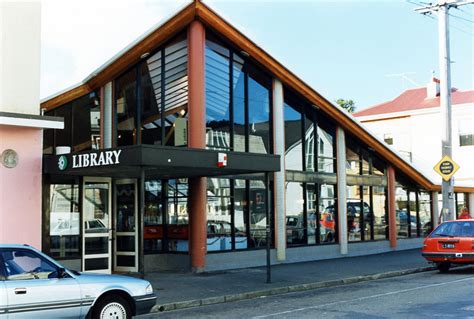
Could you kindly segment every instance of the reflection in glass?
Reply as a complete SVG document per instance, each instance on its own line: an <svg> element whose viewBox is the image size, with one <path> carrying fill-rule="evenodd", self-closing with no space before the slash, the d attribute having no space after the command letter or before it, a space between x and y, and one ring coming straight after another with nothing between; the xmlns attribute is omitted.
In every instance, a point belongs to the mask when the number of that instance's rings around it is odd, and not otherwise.
<svg viewBox="0 0 474 319"><path fill-rule="evenodd" d="M49 227L50 243L50 254L54 257L70 257L79 255L79 239L80 227L79 204L79 186L76 184L52 184L50 187L50 223Z"/></svg>
<svg viewBox="0 0 474 319"><path fill-rule="evenodd" d="M84 233L107 233L109 230L109 185L106 183L98 183L86 182L84 189L83 214Z"/></svg>
<svg viewBox="0 0 474 319"><path fill-rule="evenodd" d="M208 178L207 183L207 251L232 250L232 230L231 207L230 179Z"/></svg>
<svg viewBox="0 0 474 319"><path fill-rule="evenodd" d="M364 227L363 226L364 236L364 240L371 240L372 238L372 220L373 216L371 207L370 206L370 187L368 186L362 186L363 194L363 216L362 214Z"/></svg>
<svg viewBox="0 0 474 319"><path fill-rule="evenodd" d="M117 146L121 146L132 145L136 143L136 127L135 120L137 103L136 102L136 70L133 68L115 81L115 108L117 120L117 133L116 140Z"/></svg>
<svg viewBox="0 0 474 319"><path fill-rule="evenodd" d="M209 148L216 149L230 149L230 89L229 84L230 80L229 65L230 67L229 50L221 46L214 42L207 40L206 45L206 101L206 144Z"/></svg>
<svg viewBox="0 0 474 319"><path fill-rule="evenodd" d="M243 152L246 150L245 133L245 81L246 77L243 69L244 61L237 55L233 53L233 77L232 81L233 93L234 122L234 139L233 143L235 151L239 151Z"/></svg>
<svg viewBox="0 0 474 319"><path fill-rule="evenodd" d="M234 215L235 237L235 249L247 249L248 247L247 235L248 215L249 208L248 205L246 193L246 186L247 184L245 180L236 179L234 182Z"/></svg>
<svg viewBox="0 0 474 319"><path fill-rule="evenodd" d="M321 116L318 123L317 132L317 136L318 166L318 172L334 173L335 166L334 165L335 158L334 151L334 130L324 125L323 120L326 121Z"/></svg>
<svg viewBox="0 0 474 319"><path fill-rule="evenodd" d="M303 185L300 183L290 182L286 184L286 226L287 242L288 246L299 244L306 244L305 231L305 224L303 211L304 207L303 189Z"/></svg>
<svg viewBox="0 0 474 319"><path fill-rule="evenodd" d="M302 115L300 109L288 104L288 102L284 104L284 117L285 139L285 168L291 170L303 171L302 142Z"/></svg>
<svg viewBox="0 0 474 319"><path fill-rule="evenodd" d="M353 186L347 186L347 212L348 234L348 241L361 241L361 228L362 224L361 215L361 200L360 187L357 185Z"/></svg>
<svg viewBox="0 0 474 319"><path fill-rule="evenodd" d="M266 246L266 226L267 222L266 217L266 207L265 203L266 191L265 185L263 181L257 180L249 180L250 188L250 232L250 247L258 248L262 248Z"/></svg>
<svg viewBox="0 0 474 319"><path fill-rule="evenodd" d="M388 238L388 220L386 212L386 206L385 187L379 187L373 186L373 202L374 224L374 240L382 240Z"/></svg>
<svg viewBox="0 0 474 319"><path fill-rule="evenodd" d="M317 228L318 219L317 204L317 184L306 184L306 211L307 217L306 215L307 223L307 244L316 244Z"/></svg>
<svg viewBox="0 0 474 319"><path fill-rule="evenodd" d="M409 234L408 233L408 219L409 215L408 210L408 195L406 189L400 187L396 187L396 194L395 198L396 206L396 214L397 234L398 238L408 238Z"/></svg>
<svg viewBox="0 0 474 319"><path fill-rule="evenodd" d="M136 211L135 202L135 184L116 184L116 208L117 212L116 229L117 232L135 232L135 209Z"/></svg>
<svg viewBox="0 0 474 319"><path fill-rule="evenodd" d="M269 90L251 76L248 77L248 117L249 121L248 125L249 143L249 152L256 153L270 153L270 96Z"/></svg>
<svg viewBox="0 0 474 319"><path fill-rule="evenodd" d="M321 184L319 191L319 207L318 209L319 213L320 235L320 243L333 243L337 241L336 230L337 214L335 196L335 185Z"/></svg>
<svg viewBox="0 0 474 319"><path fill-rule="evenodd" d="M409 198L410 218L410 237L417 237L418 222L417 217L417 212L416 193L414 192L410 192L409 194Z"/></svg>
<svg viewBox="0 0 474 319"><path fill-rule="evenodd" d="M162 243L164 234L163 227L162 184L160 180L149 180L145 182L145 202L144 225L144 249L145 253L151 253L160 251L164 248Z"/></svg>
<svg viewBox="0 0 474 319"><path fill-rule="evenodd" d="M349 174L356 175L360 175L360 171L361 163L360 158L358 153L347 146L346 149L346 173Z"/></svg>
<svg viewBox="0 0 474 319"><path fill-rule="evenodd" d="M73 118L73 151L75 152L100 148L100 105L99 92L96 91L77 99L72 102Z"/></svg>
<svg viewBox="0 0 474 319"><path fill-rule="evenodd" d="M419 192L419 216L420 232L423 237L427 237L432 230L431 213L431 198L430 193L426 192Z"/></svg>
<svg viewBox="0 0 474 319"><path fill-rule="evenodd" d="M167 235L168 239L168 251L179 251L184 252L189 250L189 229L188 225L189 221L188 212L188 183L187 179L175 179L173 180L169 180L168 185L168 194L167 198L168 206L168 216L167 227L168 231Z"/></svg>

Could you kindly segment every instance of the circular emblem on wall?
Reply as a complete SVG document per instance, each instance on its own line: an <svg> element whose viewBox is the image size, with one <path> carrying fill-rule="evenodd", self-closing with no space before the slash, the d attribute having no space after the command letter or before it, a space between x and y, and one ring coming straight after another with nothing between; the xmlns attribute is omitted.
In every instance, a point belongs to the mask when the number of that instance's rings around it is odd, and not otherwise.
<svg viewBox="0 0 474 319"><path fill-rule="evenodd" d="M3 165L7 168L13 168L17 166L19 159L17 152L11 149L7 149L3 151L0 158Z"/></svg>
<svg viewBox="0 0 474 319"><path fill-rule="evenodd" d="M63 155L61 157L60 155L58 162L58 166L59 170L63 171L64 170L67 168L67 157Z"/></svg>

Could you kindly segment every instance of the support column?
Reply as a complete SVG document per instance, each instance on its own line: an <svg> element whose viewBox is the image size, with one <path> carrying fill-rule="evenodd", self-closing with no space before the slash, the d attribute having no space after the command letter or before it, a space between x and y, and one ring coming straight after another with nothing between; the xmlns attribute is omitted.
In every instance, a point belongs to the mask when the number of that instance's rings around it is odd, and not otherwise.
<svg viewBox="0 0 474 319"><path fill-rule="evenodd" d="M347 184L346 179L346 155L345 134L343 128L337 126L336 133L337 164L337 192L338 214L338 234L340 250L340 254L348 254L348 242L347 219L347 201L346 188Z"/></svg>
<svg viewBox="0 0 474 319"><path fill-rule="evenodd" d="M387 191L388 201L388 210L389 232L390 248L397 248L397 236L396 213L396 203L395 198L396 190L395 171L393 167L389 166L387 170L387 185L388 193Z"/></svg>
<svg viewBox="0 0 474 319"><path fill-rule="evenodd" d="M275 244L278 261L284 261L286 258L286 228L285 191L285 154L284 115L283 117L284 102L283 87L281 82L277 79L273 79L272 91L273 97L273 120L274 152L276 155L280 155L280 171L274 173L274 191L275 197L274 201L275 213L275 220L274 224L275 230Z"/></svg>
<svg viewBox="0 0 474 319"><path fill-rule="evenodd" d="M188 131L188 147L193 148L200 148L204 149L206 146L205 102L205 29L201 22L197 21L193 21L188 28ZM200 272L204 270L207 244L207 211L206 207L207 199L206 194L207 182L207 178L189 178L188 210L190 226L190 240L189 245L191 261L191 267L193 272Z"/></svg>
<svg viewBox="0 0 474 319"><path fill-rule="evenodd" d="M432 193L431 191L431 199L433 212L432 214L433 218L432 222L433 226L433 229L437 227L439 224L439 214L440 212L438 198L438 193L437 191L433 191Z"/></svg>

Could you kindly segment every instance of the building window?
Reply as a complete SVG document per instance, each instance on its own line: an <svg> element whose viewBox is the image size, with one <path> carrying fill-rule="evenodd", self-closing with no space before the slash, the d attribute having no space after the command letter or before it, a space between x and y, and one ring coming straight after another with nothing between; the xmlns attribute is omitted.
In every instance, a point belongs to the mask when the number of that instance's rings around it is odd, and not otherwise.
<svg viewBox="0 0 474 319"><path fill-rule="evenodd" d="M336 185L321 184L318 188L318 214L319 226L319 243L333 243L337 242L337 217L336 194Z"/></svg>
<svg viewBox="0 0 474 319"><path fill-rule="evenodd" d="M360 175L361 169L361 160L357 150L353 150L351 147L347 146L346 149L346 174L356 175Z"/></svg>
<svg viewBox="0 0 474 319"><path fill-rule="evenodd" d="M474 145L474 134L461 134L459 135L460 141L460 146L470 146Z"/></svg>
<svg viewBox="0 0 474 319"><path fill-rule="evenodd" d="M270 115L270 100L269 79L262 74L258 73L258 70L255 69L249 72L248 83L248 134L249 152L254 153L272 153L271 138Z"/></svg>
<svg viewBox="0 0 474 319"><path fill-rule="evenodd" d="M166 225L167 229L168 251L188 252L189 246L189 226L188 203L188 179L174 179L167 182L167 216Z"/></svg>
<svg viewBox="0 0 474 319"><path fill-rule="evenodd" d="M424 192L422 191L418 193L418 208L419 220L421 236L425 237L428 236L433 229L433 226L431 221L432 217L431 206L431 197L429 192Z"/></svg>
<svg viewBox="0 0 474 319"><path fill-rule="evenodd" d="M162 182L159 180L149 180L145 182L145 201L144 224L144 254L159 252L163 250L165 233L163 223L164 219L163 212L163 199Z"/></svg>
<svg viewBox="0 0 474 319"><path fill-rule="evenodd" d="M232 213L231 180L227 179L213 178L207 178L207 252L211 251L232 250L233 240L233 236L237 233L233 227Z"/></svg>
<svg viewBox="0 0 474 319"><path fill-rule="evenodd" d="M384 134L384 139L385 143L387 143L389 145L393 145L393 135L391 134Z"/></svg>
<svg viewBox="0 0 474 319"><path fill-rule="evenodd" d="M49 214L49 255L55 258L71 258L80 256L79 246L80 240L80 224L79 201L79 184L51 184L49 188L50 197Z"/></svg>
<svg viewBox="0 0 474 319"><path fill-rule="evenodd" d="M456 214L456 218L458 218L460 214L462 208L467 207L467 201L466 203L467 195L468 194L462 193L455 193L455 204Z"/></svg>
<svg viewBox="0 0 474 319"><path fill-rule="evenodd" d="M295 103L293 107L287 103L284 103L284 115L285 137L285 169L303 171L303 163L302 124L303 120L301 110Z"/></svg>
<svg viewBox="0 0 474 319"><path fill-rule="evenodd" d="M267 222L266 215L266 198L267 190L263 181L259 180L249 180L249 221L250 219L249 226L250 238L249 247L254 248L266 248L266 226ZM272 221L269 221L270 226Z"/></svg>
<svg viewBox="0 0 474 319"><path fill-rule="evenodd" d="M408 194L407 190L401 187L396 187L396 199L395 197L396 205L396 216L397 234L397 238L409 238L409 223L408 198Z"/></svg>
<svg viewBox="0 0 474 319"><path fill-rule="evenodd" d="M372 208L373 214L374 224L373 228L374 240L381 240L388 239L388 216L386 206L386 191L384 187L372 186Z"/></svg>
<svg viewBox="0 0 474 319"><path fill-rule="evenodd" d="M306 224L304 212L303 184L294 182L291 182L286 184L286 221L287 245L289 246L293 245L306 244Z"/></svg>
<svg viewBox="0 0 474 319"><path fill-rule="evenodd" d="M137 138L136 121L137 104L136 97L136 71L134 67L115 81L115 101L116 123L116 146L122 146L137 144L136 136Z"/></svg>
<svg viewBox="0 0 474 319"><path fill-rule="evenodd" d="M318 152L317 159L318 172L331 173L335 173L335 162L336 158L335 153L335 125L320 114L318 112L317 117L317 148Z"/></svg>

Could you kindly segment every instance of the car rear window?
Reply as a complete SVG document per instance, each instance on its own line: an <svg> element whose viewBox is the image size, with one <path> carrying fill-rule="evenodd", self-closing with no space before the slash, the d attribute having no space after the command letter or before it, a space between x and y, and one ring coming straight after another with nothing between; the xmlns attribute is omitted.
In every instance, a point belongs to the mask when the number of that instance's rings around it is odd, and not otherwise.
<svg viewBox="0 0 474 319"><path fill-rule="evenodd" d="M450 222L441 224L431 235L430 237L474 237L474 222L470 221L459 221L455 222Z"/></svg>

